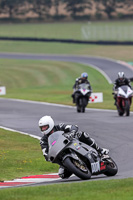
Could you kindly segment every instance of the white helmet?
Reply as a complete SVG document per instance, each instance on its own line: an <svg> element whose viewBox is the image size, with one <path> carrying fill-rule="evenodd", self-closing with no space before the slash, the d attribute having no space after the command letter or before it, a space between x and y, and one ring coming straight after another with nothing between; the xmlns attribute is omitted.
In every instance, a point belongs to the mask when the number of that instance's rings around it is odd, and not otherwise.
<svg viewBox="0 0 133 200"><path fill-rule="evenodd" d="M124 72L118 72L118 78L120 79L124 79Z"/></svg>
<svg viewBox="0 0 133 200"><path fill-rule="evenodd" d="M46 116L42 117L39 121L39 126L41 130L41 133L46 135L50 133L50 132L54 127L54 122L52 118L50 117L52 116Z"/></svg>

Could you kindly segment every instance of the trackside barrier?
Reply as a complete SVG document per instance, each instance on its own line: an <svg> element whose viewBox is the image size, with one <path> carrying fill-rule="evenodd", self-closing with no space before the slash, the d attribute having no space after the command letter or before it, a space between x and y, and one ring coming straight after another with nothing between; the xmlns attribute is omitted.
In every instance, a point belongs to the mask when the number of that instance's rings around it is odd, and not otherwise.
<svg viewBox="0 0 133 200"><path fill-rule="evenodd" d="M0 95L6 95L6 87L5 86L1 86L0 89Z"/></svg>
<svg viewBox="0 0 133 200"><path fill-rule="evenodd" d="M103 93L92 93L90 97L89 103L98 103L103 102Z"/></svg>
<svg viewBox="0 0 133 200"><path fill-rule="evenodd" d="M133 45L133 41L111 41L95 40L91 41L87 40L81 40L65 39L58 39L50 38L52 39L46 38L37 38L21 37L0 37L0 40L13 41L26 41L41 42L55 42L68 43L83 44L90 44L105 45Z"/></svg>

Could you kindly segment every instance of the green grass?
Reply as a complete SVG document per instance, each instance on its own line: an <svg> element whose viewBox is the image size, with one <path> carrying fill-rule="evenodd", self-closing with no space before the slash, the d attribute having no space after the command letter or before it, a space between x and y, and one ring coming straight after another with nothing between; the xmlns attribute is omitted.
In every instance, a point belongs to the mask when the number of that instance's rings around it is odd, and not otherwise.
<svg viewBox="0 0 133 200"><path fill-rule="evenodd" d="M110 46L112 45L107 46L102 45L68 44L65 43L35 42L1 41L0 42L0 52L13 52L34 53L57 54L69 54L99 56L111 58L119 60L129 61L133 61L133 57L132 54L133 50L133 46ZM86 23L76 22L78 23L53 23L31 24L0 24L0 36L23 37L51 38L74 39L83 39L82 31L82 27L86 27L90 26L90 22ZM98 29L97 33L94 39L99 40L101 36L101 30L104 30L105 27L109 27L109 32L111 32L110 27L115 27L116 31L117 38L118 40L121 36L118 35L118 29L121 29L120 33L124 33L124 40L125 36L125 28L127 31L127 37L129 40L129 34L133 32L128 29L132 27L132 21L110 21L106 22L95 22L91 23L92 28L88 30L90 31L94 28ZM106 39L103 33L103 39ZM94 36L93 32L91 36ZM133 34L132 35L133 38Z"/></svg>
<svg viewBox="0 0 133 200"><path fill-rule="evenodd" d="M71 23L73 22L65 23L44 23L38 24L40 23L32 24L1 24L0 27L0 36L21 37L30 37L45 38L76 39L83 39L96 40L103 39L103 40L107 39L112 40L116 39L121 40L129 39L133 40L132 29L130 29L132 26L132 21L110 21L106 22L83 22ZM86 35L89 31L89 35L85 38L82 32L83 27L86 32Z"/></svg>
<svg viewBox="0 0 133 200"><path fill-rule="evenodd" d="M70 200L68 199L75 200L81 200L79 199L86 200L86 199L93 200L101 200L105 199L112 200L132 200L133 192L133 179L123 179L125 180L120 180L100 181L94 181L90 182L88 181L84 182L72 183L50 185L46 186L28 187L0 190L0 198L3 200L24 200L22 199L29 200L37 200L35 199L41 200L45 200L43 199L50 200Z"/></svg>
<svg viewBox="0 0 133 200"><path fill-rule="evenodd" d="M114 109L113 103L112 92L112 85L108 84L107 80L96 70L88 66L80 64L74 63L57 62L51 61L40 61L24 60L20 60L0 59L0 71L1 71L0 75L1 85L5 85L7 90L7 95L3 97L12 98L24 99L29 100L42 101L54 103L58 103L70 105L73 105L71 95L73 91L72 87L74 83L76 78L85 70L88 74L88 79L89 79L93 89L93 92L103 92L104 96L104 103L90 104L89 103L89 107L106 108Z"/></svg>
<svg viewBox="0 0 133 200"><path fill-rule="evenodd" d="M6 180L10 180L15 178L19 178L23 176L38 174L50 173L59 171L58 170L58 165L54 164L49 163L51 162L46 162L42 154L41 148L39 142L39 140L32 138L29 136L22 135L18 133L7 131L0 129L0 181Z"/></svg>
<svg viewBox="0 0 133 200"><path fill-rule="evenodd" d="M85 199L94 200L92 199L101 200L105 199L112 200L132 200L133 192L133 180L131 177L130 179L114 180L107 180L89 181L74 183L75 182L70 183L50 185L39 186L35 187L11 188L0 190L0 199L5 200L32 200L36 199L40 200L44 199L49 200L69 200L67 199L76 200L80 199L87 200ZM15 178L19 178L24 176L42 174L50 173L54 172L58 172L58 165L49 163L44 160L41 150L40 145L38 140L25 135L21 135L21 134L0 129L0 181L6 180L10 180Z"/></svg>
<svg viewBox="0 0 133 200"><path fill-rule="evenodd" d="M133 46L115 46L108 45L110 46L104 45L95 45L77 44L73 44L57 43L37 42L22 42L4 41L0 41L0 52L8 52L13 53L11 52L24 53L28 53L47 54L60 54L79 55L94 56L98 56L110 58L118 60L128 61L132 61L133 63L133 58L132 54L133 50Z"/></svg>
<svg viewBox="0 0 133 200"><path fill-rule="evenodd" d="M113 104L114 100L112 94L112 89L113 85L108 83L104 76L96 70L88 66L82 64L50 61L40 61L24 60L20 60L0 59L0 71L1 71L0 75L1 85L6 86L7 94L3 97L10 98L23 99L30 100L48 102L53 103L57 103L69 105L73 105L71 95L73 91L72 87L74 83L76 78L84 71L88 73L88 78L92 86L93 92L103 92L104 102L100 103L89 104L88 107L91 108L114 109L116 109Z"/></svg>
<svg viewBox="0 0 133 200"><path fill-rule="evenodd" d="M111 45L107 46L101 45L76 44L57 43L45 42L32 42L4 41L0 41L0 52L16 52L30 53L61 54L71 54L93 56L99 56L111 58L119 60L129 61L133 61L133 57L131 52L133 52L133 46L117 46ZM76 23L54 23L32 24L0 24L0 36L23 37L51 38L72 39L84 39L82 33L82 27L87 27L91 24L78 22ZM111 32L110 28L115 26L116 31L117 39L123 37L117 33L120 28L120 32L124 34L123 41L125 37L125 28L127 31L127 37L129 40L129 34L133 32L128 29L132 27L132 21L119 21L111 22L107 22L97 22L91 23L92 28L89 29L90 32L93 28L97 29L96 34L94 39L94 33L91 33L93 39L100 40L101 34L101 30L104 30L104 28L109 27L109 33ZM103 32L102 36L105 40L106 38Z"/></svg>

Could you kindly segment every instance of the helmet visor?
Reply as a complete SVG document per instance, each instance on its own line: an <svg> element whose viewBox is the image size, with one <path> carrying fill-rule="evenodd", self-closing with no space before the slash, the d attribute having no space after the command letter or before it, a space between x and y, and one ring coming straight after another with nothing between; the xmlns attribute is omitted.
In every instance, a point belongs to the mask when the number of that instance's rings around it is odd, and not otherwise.
<svg viewBox="0 0 133 200"><path fill-rule="evenodd" d="M46 131L49 127L49 125L44 125L40 127L41 131Z"/></svg>
<svg viewBox="0 0 133 200"><path fill-rule="evenodd" d="M82 77L83 80L87 80L87 77Z"/></svg>

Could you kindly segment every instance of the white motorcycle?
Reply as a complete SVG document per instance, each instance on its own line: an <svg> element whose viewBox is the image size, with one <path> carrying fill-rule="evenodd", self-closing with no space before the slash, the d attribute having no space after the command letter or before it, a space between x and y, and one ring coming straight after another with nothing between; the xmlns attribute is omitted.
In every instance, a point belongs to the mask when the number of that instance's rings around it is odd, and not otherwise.
<svg viewBox="0 0 133 200"><path fill-rule="evenodd" d="M115 92L116 96L116 105L118 112L119 116L123 116L125 114L127 116L131 115L130 114L130 108L132 101L133 91L129 86L125 85L117 88L119 89Z"/></svg>
<svg viewBox="0 0 133 200"><path fill-rule="evenodd" d="M82 83L82 85L81 83L75 91L75 99L77 108L77 112L85 112L85 109L88 104L89 98L91 94L92 91L90 89L90 85L85 83Z"/></svg>

